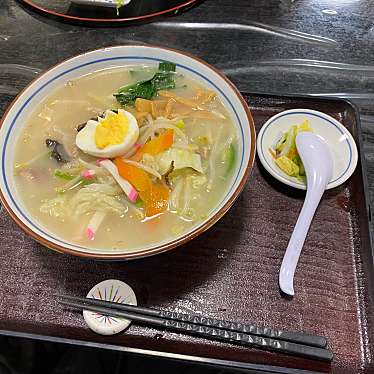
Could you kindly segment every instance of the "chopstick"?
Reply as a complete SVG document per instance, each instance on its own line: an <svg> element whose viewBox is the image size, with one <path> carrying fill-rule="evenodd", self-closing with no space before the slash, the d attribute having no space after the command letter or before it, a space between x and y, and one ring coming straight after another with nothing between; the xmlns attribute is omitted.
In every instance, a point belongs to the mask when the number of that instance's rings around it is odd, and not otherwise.
<svg viewBox="0 0 374 374"><path fill-rule="evenodd" d="M112 302L90 298L83 298L63 295L65 296L58 296L59 298L72 301L82 302L88 305L94 305L106 307L129 312L140 313L145 315L192 323L212 327L260 336L278 339L301 344L325 348L327 344L327 338L320 336L302 333L287 331L273 329L265 327L260 327L249 324L245 324L196 315L187 314L162 310L158 310L154 309Z"/></svg>
<svg viewBox="0 0 374 374"><path fill-rule="evenodd" d="M239 343L243 345L307 358L330 362L333 358L331 351L323 348L281 340L256 335L245 332L240 332L222 327L217 327L215 323L219 320L199 316L190 316L186 314L162 311L110 302L95 299L71 297L72 296L59 296L61 304L79 309L92 311L111 316L128 319L150 325L169 329L180 332L212 339L233 343ZM250 326L221 321L225 324L235 326ZM160 315L165 313L172 316L174 319ZM181 320L181 316L187 316L189 320ZM200 323L195 323L195 317L198 317ZM213 321L213 325L208 323Z"/></svg>

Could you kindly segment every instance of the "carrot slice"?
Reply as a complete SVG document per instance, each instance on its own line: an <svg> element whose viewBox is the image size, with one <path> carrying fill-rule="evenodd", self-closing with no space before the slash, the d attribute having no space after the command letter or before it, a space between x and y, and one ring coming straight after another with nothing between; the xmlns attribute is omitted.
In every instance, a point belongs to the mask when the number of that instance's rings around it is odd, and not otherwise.
<svg viewBox="0 0 374 374"><path fill-rule="evenodd" d="M115 164L121 177L125 179L135 187L138 192L142 191L146 191L150 190L152 186L152 182L148 174L143 170L132 165L125 163L120 157L116 157L114 161Z"/></svg>
<svg viewBox="0 0 374 374"><path fill-rule="evenodd" d="M173 143L174 135L174 129L168 129L162 134L151 140L142 147L138 149L136 153L128 159L133 161L140 162L142 158L144 153L147 153L152 155L156 155L170 148Z"/></svg>
<svg viewBox="0 0 374 374"><path fill-rule="evenodd" d="M142 148L138 149L136 153L128 159L134 161L139 162L141 161L143 156L143 151L142 153L141 149Z"/></svg>
<svg viewBox="0 0 374 374"><path fill-rule="evenodd" d="M143 153L147 153L152 155L156 155L170 148L173 143L174 135L174 130L170 129L168 129L162 134L151 140L143 146L140 150Z"/></svg>
<svg viewBox="0 0 374 374"><path fill-rule="evenodd" d="M159 214L163 212L167 209L168 205L169 195L169 191L166 187L159 183L154 183L150 191L139 192L140 196L144 202L145 206L145 212L147 217L151 217L155 215Z"/></svg>
<svg viewBox="0 0 374 374"><path fill-rule="evenodd" d="M126 163L118 156L114 161L114 162L118 169L118 173L125 179L135 187L144 203L146 216L151 217L157 214L162 213L167 209L169 197L169 189L160 183L153 183L150 177L145 171L134 166Z"/></svg>
<svg viewBox="0 0 374 374"><path fill-rule="evenodd" d="M138 192L140 197L143 201L145 206L145 211L147 218L164 212L168 208L169 192L167 187L159 183L153 183L147 172L132 165L126 163L119 157L114 159L115 166L117 166L119 175L131 183ZM138 150L135 155L130 158L132 160L140 161L144 153L156 155L170 148L173 143L174 137L174 130L168 128L164 133L151 140Z"/></svg>

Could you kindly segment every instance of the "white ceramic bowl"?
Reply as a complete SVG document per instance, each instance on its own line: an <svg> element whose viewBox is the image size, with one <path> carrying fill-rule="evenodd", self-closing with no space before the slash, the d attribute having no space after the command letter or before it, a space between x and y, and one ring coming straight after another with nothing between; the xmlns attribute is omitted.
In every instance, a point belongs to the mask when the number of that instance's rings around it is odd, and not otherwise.
<svg viewBox="0 0 374 374"><path fill-rule="evenodd" d="M342 124L332 117L324 113L318 111L306 109L290 109L282 112L270 118L262 127L258 135L257 142L257 151L260 161L268 172L274 177L280 181L290 186L300 189L306 189L306 184L286 174L275 164L274 160L269 151L280 137L282 133L287 132L292 125L300 125L304 120L308 120L310 126L315 134L322 138L329 146L333 159L333 176L328 184L327 189L333 188L345 182L352 174L357 166L358 156L357 148L354 140L351 134Z"/></svg>
<svg viewBox="0 0 374 374"><path fill-rule="evenodd" d="M240 94L230 81L215 69L196 57L182 52L165 48L150 46L115 46L92 51L76 56L61 63L48 70L34 81L17 97L3 117L0 132L0 158L2 175L0 179L1 199L5 207L17 224L34 238L46 246L58 251L91 258L121 260L142 257L166 251L190 240L209 228L227 212L243 188L253 164L255 153L255 131L253 121L248 107ZM31 216L23 204L19 196L12 176L14 163L14 146L28 118L40 102L48 96L57 88L70 80L92 72L106 68L138 64L155 64L164 60L170 61L177 64L178 71L185 73L216 92L231 116L238 134L238 157L231 184L224 194L221 200L205 220L194 226L186 233L170 240L131 250L92 249L71 243L67 238L59 237L51 232Z"/></svg>

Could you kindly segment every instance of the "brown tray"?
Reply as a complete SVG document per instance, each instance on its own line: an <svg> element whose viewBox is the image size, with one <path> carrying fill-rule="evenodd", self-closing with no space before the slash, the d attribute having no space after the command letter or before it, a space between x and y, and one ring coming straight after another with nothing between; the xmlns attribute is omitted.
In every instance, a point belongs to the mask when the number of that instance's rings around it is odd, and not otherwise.
<svg viewBox="0 0 374 374"><path fill-rule="evenodd" d="M70 339L76 343L174 357L180 357L207 362L255 368L257 372L266 371L296 372L291 368L338 373L373 373L373 259L370 241L366 200L366 179L360 162L352 178L344 185L326 193L315 217L298 266L295 283L297 293L293 300L281 297L278 287L278 272L283 254L303 201L304 193L279 184L256 163L246 187L233 207L222 220L207 232L190 243L171 252L149 258L123 263L93 262L54 253L38 244L24 234L2 209L0 217L1 250L0 255L1 267L0 328L3 334L30 336L59 341ZM141 305L166 308L185 312L195 312L223 319L247 322L279 328L325 335L334 354L332 365L242 347L134 325L125 333L110 337L98 336L87 328L80 314L66 311L56 304L53 294L84 295L94 284L109 277L126 281L133 287ZM258 130L269 117L283 110L294 108L308 108L323 111L338 119L350 130L360 147L359 123L355 109L346 101L311 98L281 97L251 94L247 96Z"/></svg>

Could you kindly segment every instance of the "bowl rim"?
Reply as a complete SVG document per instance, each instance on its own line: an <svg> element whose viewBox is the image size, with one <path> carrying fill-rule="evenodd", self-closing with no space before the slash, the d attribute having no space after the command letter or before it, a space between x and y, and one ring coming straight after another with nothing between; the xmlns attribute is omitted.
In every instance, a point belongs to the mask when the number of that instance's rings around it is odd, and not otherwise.
<svg viewBox="0 0 374 374"><path fill-rule="evenodd" d="M49 68L33 80L23 89L17 95L7 108L0 121L0 129L7 118L8 114L27 89L33 84L54 69L73 59L86 55L90 53L124 47L159 49L183 55L192 59L204 65L209 69L216 73L219 77L227 83L239 100L242 105L247 117L251 139L251 145L249 157L244 173L238 185L221 209L200 225L191 232L164 244L156 244L154 247L127 253L106 253L83 252L65 247L62 245L52 242L35 232L26 224L21 220L9 205L0 187L0 200L6 210L19 227L27 234L46 247L60 253L64 253L87 259L106 260L126 260L142 258L162 253L173 249L192 240L200 235L214 225L218 220L222 218L231 207L243 189L248 179L251 170L252 170L256 153L256 134L255 127L252 115L248 105L239 91L231 81L222 73L216 68L199 58L190 53L171 48L148 44L143 45L139 44L122 45L108 46L80 53L63 60Z"/></svg>

